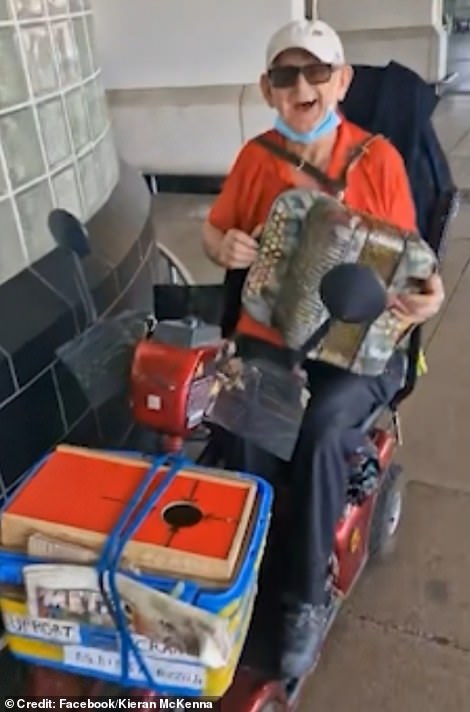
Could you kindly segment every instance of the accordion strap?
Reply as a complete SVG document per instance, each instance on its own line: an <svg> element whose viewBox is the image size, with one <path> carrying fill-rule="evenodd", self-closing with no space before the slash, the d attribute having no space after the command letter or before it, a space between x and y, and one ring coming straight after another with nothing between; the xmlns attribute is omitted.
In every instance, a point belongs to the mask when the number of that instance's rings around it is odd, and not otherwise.
<svg viewBox="0 0 470 712"><path fill-rule="evenodd" d="M381 136L379 135L373 135L368 137L360 143L352 148L339 177L335 179L329 176L315 166L279 144L263 136L259 136L254 140L259 144L275 155L293 165L297 170L301 170L319 183L338 198L342 199L346 187L348 174L350 170L366 152L371 143Z"/></svg>

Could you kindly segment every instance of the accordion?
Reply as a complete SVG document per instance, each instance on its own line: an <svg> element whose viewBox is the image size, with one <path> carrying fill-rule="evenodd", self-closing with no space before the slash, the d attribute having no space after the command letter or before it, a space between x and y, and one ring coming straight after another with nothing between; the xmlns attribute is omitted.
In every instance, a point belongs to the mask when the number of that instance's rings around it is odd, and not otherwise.
<svg viewBox="0 0 470 712"><path fill-rule="evenodd" d="M437 265L436 254L418 234L400 230L392 225L351 209L334 197L304 189L292 189L281 194L273 204L263 230L257 257L247 274L242 293L242 305L252 318L279 331L287 347L300 351L315 331L327 320L329 315L320 297L320 284L323 276L334 266L348 262L358 263L372 268L388 292L402 293L419 290L419 282L431 276ZM374 376L382 373L393 352L407 336L409 327L387 309L372 323L353 324L334 321L321 341L308 354L306 358L323 361L358 374Z"/></svg>

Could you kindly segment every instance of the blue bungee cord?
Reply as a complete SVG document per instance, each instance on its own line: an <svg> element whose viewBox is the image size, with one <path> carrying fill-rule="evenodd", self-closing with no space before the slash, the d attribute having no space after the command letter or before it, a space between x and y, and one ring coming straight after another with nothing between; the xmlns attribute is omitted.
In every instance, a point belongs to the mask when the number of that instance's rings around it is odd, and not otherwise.
<svg viewBox="0 0 470 712"><path fill-rule="evenodd" d="M129 679L129 665L130 651L135 656L139 667L151 689L157 691L153 677L150 673L141 653L128 631L126 620L121 605L120 597L116 582L116 575L122 553L128 541L143 522L153 507L155 503L165 492L177 474L188 461L185 456L172 454L158 457L148 471L134 494L122 512L114 528L110 533L97 563L98 578L101 593L109 609L110 614L113 619L120 638L121 646L121 675L123 680ZM162 481L155 489L139 511L135 511L142 502L143 498L158 472L168 462L169 468ZM106 589L106 577L110 592L110 597Z"/></svg>

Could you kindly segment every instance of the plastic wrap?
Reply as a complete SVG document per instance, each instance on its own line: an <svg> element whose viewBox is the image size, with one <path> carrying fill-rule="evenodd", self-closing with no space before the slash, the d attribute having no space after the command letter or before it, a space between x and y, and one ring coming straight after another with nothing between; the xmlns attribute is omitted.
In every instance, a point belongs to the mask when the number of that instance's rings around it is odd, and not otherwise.
<svg viewBox="0 0 470 712"><path fill-rule="evenodd" d="M208 415L207 420L275 455L285 461L290 460L296 444L302 420L308 393L305 388L305 379L303 374L261 358L245 360L234 357L224 366L224 373L219 376L220 390Z"/></svg>
<svg viewBox="0 0 470 712"><path fill-rule="evenodd" d="M142 312L127 310L117 316L97 322L90 326L81 334L57 349L56 354L59 359L76 379L83 392L93 407L99 406L128 386L130 371L135 346L146 334L146 324L147 314Z"/></svg>

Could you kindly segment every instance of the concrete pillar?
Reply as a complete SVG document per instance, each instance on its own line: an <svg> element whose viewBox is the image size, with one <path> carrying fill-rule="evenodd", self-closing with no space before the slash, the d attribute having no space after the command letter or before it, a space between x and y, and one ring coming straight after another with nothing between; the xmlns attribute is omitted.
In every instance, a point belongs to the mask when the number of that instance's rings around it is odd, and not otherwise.
<svg viewBox="0 0 470 712"><path fill-rule="evenodd" d="M248 84L257 81L264 59L265 45L270 35L281 25L289 20L304 17L305 0L238 0L234 3L227 0L93 0L93 5L101 63L106 89L169 88Z"/></svg>
<svg viewBox="0 0 470 712"><path fill-rule="evenodd" d="M447 34L442 25L443 8L442 0L394 0L388 3L383 0L356 0L347 4L342 0L316 0L316 10L319 17L334 26L341 35L349 61L359 64L385 64L392 60L398 61L414 70L428 81L441 81L446 74L447 56Z"/></svg>
<svg viewBox="0 0 470 712"><path fill-rule="evenodd" d="M386 65L391 59L408 66L428 81L441 81L446 75L447 34L442 27L442 0L348 0L239 0L235 2L206 0L93 0L101 65L112 111L115 133L121 154L132 165L150 173L199 174L225 173L242 144L249 138L272 124L273 116L262 100L257 85L264 63L265 46L272 32L288 20L307 16L319 17L331 23L341 34L349 62L359 64Z"/></svg>

